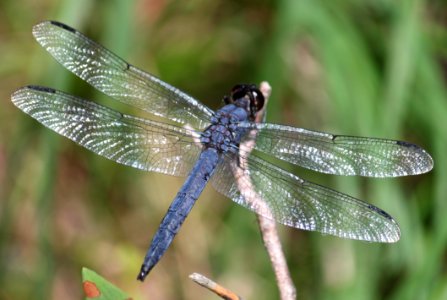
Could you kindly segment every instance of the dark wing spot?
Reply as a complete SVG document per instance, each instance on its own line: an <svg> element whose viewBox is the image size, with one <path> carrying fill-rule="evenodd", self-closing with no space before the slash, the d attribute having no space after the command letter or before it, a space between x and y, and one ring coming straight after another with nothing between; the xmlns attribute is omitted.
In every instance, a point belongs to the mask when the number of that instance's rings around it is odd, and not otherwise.
<svg viewBox="0 0 447 300"><path fill-rule="evenodd" d="M25 87L32 90L34 90L43 92L52 93L56 93L56 90L48 87L38 86L33 85L29 85Z"/></svg>
<svg viewBox="0 0 447 300"><path fill-rule="evenodd" d="M396 143L397 145L409 148L420 148L416 145L408 142L402 141L396 141Z"/></svg>
<svg viewBox="0 0 447 300"><path fill-rule="evenodd" d="M57 21L50 21L50 23L54 25L62 28L73 33L74 33L78 32L73 28L65 24L61 23Z"/></svg>
<svg viewBox="0 0 447 300"><path fill-rule="evenodd" d="M381 209L375 206L368 204L368 208L378 213L384 217L389 220L393 220L393 218L387 213Z"/></svg>

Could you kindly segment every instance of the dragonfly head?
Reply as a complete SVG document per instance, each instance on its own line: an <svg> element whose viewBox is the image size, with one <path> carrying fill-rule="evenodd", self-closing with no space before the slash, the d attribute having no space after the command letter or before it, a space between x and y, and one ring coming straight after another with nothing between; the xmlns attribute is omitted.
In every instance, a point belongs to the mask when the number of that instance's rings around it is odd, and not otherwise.
<svg viewBox="0 0 447 300"><path fill-rule="evenodd" d="M238 106L242 106L249 113L249 117L250 121L254 121L258 112L263 109L265 102L264 98L262 94L258 88L253 84L238 84L233 87L230 96L225 96L224 99L225 104L234 104Z"/></svg>

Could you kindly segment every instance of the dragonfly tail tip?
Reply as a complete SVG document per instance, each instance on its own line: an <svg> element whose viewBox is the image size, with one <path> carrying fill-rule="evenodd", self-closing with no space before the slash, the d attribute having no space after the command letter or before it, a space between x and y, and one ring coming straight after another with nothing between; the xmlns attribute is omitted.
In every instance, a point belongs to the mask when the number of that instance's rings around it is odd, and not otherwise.
<svg viewBox="0 0 447 300"><path fill-rule="evenodd" d="M137 277L137 281L138 280L142 282L144 282L145 279L151 270L153 268L149 268L143 264L141 267L141 269Z"/></svg>

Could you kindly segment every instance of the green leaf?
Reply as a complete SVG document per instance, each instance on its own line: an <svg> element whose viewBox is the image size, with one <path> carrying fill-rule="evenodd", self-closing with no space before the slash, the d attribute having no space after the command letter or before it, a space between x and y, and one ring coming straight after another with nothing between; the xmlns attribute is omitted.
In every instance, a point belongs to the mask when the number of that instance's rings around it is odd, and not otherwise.
<svg viewBox="0 0 447 300"><path fill-rule="evenodd" d="M122 299L132 299L118 288L99 275L93 271L84 267L82 270L83 288L85 296L85 299L111 300Z"/></svg>

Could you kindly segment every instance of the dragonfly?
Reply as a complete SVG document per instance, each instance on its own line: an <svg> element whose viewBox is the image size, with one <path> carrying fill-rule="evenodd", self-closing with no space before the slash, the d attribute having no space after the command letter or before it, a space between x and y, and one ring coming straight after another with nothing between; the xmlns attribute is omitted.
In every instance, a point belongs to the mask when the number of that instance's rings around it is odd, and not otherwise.
<svg viewBox="0 0 447 300"><path fill-rule="evenodd" d="M57 21L45 21L33 27L33 36L60 64L100 91L116 100L164 120L163 122L128 115L49 87L31 85L23 87L13 93L12 102L20 109L47 127L97 154L119 163L139 169L187 178L169 208L150 244L137 278L142 282L167 250L208 181L220 193L259 215L288 226L344 238L375 242L391 243L400 240L400 230L396 221L382 209L353 197L305 180L262 158L269 156L311 170L328 174L373 177L394 177L420 174L430 171L433 166L433 159L425 150L415 144L395 140L331 134L264 122L259 115L265 108L265 98L257 86L250 84L236 85L224 99L224 106L215 112L194 98L154 76L135 67L73 28Z"/></svg>

